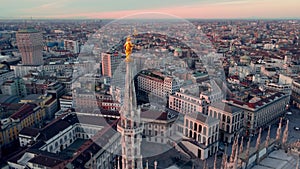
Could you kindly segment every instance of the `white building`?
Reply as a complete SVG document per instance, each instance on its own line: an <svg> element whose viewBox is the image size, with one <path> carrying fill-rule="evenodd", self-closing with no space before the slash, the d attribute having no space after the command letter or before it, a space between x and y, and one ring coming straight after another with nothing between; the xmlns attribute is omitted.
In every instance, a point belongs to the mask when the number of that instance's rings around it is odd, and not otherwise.
<svg viewBox="0 0 300 169"><path fill-rule="evenodd" d="M5 71L0 70L0 85L2 85L5 81L10 80L14 77L14 71L5 70Z"/></svg>
<svg viewBox="0 0 300 169"><path fill-rule="evenodd" d="M71 51L73 53L79 53L80 51L79 43L77 41L71 40L64 40L64 48L67 50Z"/></svg>
<svg viewBox="0 0 300 169"><path fill-rule="evenodd" d="M218 119L220 122L219 127L220 125L220 140L226 142L230 143L233 142L234 136L235 135L237 134L242 130L244 122L244 112L239 108L235 107L223 102L218 102L211 104L209 107L209 116Z"/></svg>
<svg viewBox="0 0 300 169"><path fill-rule="evenodd" d="M138 90L142 91L148 94L156 96L161 98L165 98L170 95L175 93L175 92L179 90L180 87L178 83L176 78L171 76L165 75L163 73L153 70L142 70L137 76Z"/></svg>
<svg viewBox="0 0 300 169"><path fill-rule="evenodd" d="M11 80L9 80L7 81L2 84L1 89L2 93L8 95L14 96L25 97L27 94L25 86L23 79L19 78L15 78Z"/></svg>
<svg viewBox="0 0 300 169"><path fill-rule="evenodd" d="M245 121L244 126L247 134L253 133L257 133L259 128L265 128L267 127L278 120L280 116L284 115L284 113L290 100L290 96L291 95L280 92L275 92L277 93L269 93L264 95L264 96L252 98L251 100L245 102L239 100L231 99L227 101L226 102L231 105L242 109L244 112L244 119L245 117L244 123Z"/></svg>
<svg viewBox="0 0 300 169"><path fill-rule="evenodd" d="M218 151L219 129L219 120L208 116L201 113L191 113L193 114L189 114L185 115L184 122L184 137L181 143L198 158L202 160L206 159L214 154Z"/></svg>
<svg viewBox="0 0 300 169"><path fill-rule="evenodd" d="M172 136L176 134L176 129L175 125L173 125L176 120L179 114L170 112L155 110L148 110L141 113L141 120L144 124L144 129L143 134L146 138L146 141L151 142L163 144L170 144L174 141L171 140Z"/></svg>
<svg viewBox="0 0 300 169"><path fill-rule="evenodd" d="M117 152L119 148L119 138L115 131L116 127L116 123L108 123L104 118L100 117L84 115L77 115L74 113L70 113L62 115L44 128L37 132L32 132L32 129L27 131L22 131L19 135L21 142L19 143L23 146L30 142L33 145L22 153L8 160L8 165L13 168L24 168L27 166L40 169L49 168L74 168L72 167L87 168L91 167L103 169L112 168L115 164L110 163L115 156L112 152ZM72 150L68 147L74 143L74 142L81 143L79 149L82 151L77 151L70 155L67 152ZM77 161L83 162L78 165ZM69 151L62 152L67 149ZM69 156L67 160L65 156Z"/></svg>
<svg viewBox="0 0 300 169"><path fill-rule="evenodd" d="M169 98L169 108L176 111L181 113L184 114L198 112L202 112L200 113L206 114L208 107L208 103L204 98L200 97L199 90L198 91L196 96L195 93L188 92L181 89L180 92L176 92L174 95L170 95ZM199 87L198 84L197 87Z"/></svg>

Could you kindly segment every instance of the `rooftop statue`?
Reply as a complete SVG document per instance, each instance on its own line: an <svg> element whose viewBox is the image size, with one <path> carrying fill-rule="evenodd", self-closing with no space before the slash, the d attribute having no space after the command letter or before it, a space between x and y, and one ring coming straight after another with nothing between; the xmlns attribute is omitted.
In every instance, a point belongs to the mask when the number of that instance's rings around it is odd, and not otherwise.
<svg viewBox="0 0 300 169"><path fill-rule="evenodd" d="M126 43L124 45L126 57L126 62L131 62L132 61L130 57L130 55L131 55L134 44L132 44L130 36L128 36L126 40Z"/></svg>

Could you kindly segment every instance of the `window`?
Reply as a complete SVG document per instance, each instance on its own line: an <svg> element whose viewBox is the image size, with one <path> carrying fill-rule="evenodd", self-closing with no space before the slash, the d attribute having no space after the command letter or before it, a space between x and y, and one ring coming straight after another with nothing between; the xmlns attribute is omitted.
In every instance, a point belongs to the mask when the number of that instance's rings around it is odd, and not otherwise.
<svg viewBox="0 0 300 169"><path fill-rule="evenodd" d="M199 124L198 128L198 132L201 133L202 131L202 125Z"/></svg>
<svg viewBox="0 0 300 169"><path fill-rule="evenodd" d="M194 131L197 131L197 125L198 124L194 123Z"/></svg>
<svg viewBox="0 0 300 169"><path fill-rule="evenodd" d="M230 126L228 125L226 125L226 131L230 133L231 133L230 128Z"/></svg>
<svg viewBox="0 0 300 169"><path fill-rule="evenodd" d="M203 134L206 135L206 129L208 128L204 127L203 128Z"/></svg>
<svg viewBox="0 0 300 169"><path fill-rule="evenodd" d="M193 123L194 122L190 121L190 129L193 129Z"/></svg>
<svg viewBox="0 0 300 169"><path fill-rule="evenodd" d="M223 114L222 117L222 121L225 122L226 120L226 115Z"/></svg>
<svg viewBox="0 0 300 169"><path fill-rule="evenodd" d="M227 123L230 123L231 122L230 117L231 116L227 116Z"/></svg>

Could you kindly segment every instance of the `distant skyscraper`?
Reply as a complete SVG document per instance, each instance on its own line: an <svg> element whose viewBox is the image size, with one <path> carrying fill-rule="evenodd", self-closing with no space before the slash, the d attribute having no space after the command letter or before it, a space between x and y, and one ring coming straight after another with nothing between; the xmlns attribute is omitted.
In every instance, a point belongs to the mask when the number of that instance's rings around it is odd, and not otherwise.
<svg viewBox="0 0 300 169"><path fill-rule="evenodd" d="M102 53L102 75L104 76L113 77L113 75L115 71L121 62L122 61L122 57L121 54L116 54L118 53L112 54L106 53Z"/></svg>
<svg viewBox="0 0 300 169"><path fill-rule="evenodd" d="M43 43L42 34L36 30L32 29L24 29L26 30L22 30L18 31L16 35L17 43L20 53L21 51L22 60L22 64L25 65L42 65L43 63L43 57L42 53L43 47Z"/></svg>

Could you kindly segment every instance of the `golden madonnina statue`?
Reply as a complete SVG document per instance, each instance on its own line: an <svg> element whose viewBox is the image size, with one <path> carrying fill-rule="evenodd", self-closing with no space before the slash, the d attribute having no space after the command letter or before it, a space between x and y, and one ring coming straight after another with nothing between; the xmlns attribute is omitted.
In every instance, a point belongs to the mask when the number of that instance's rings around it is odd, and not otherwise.
<svg viewBox="0 0 300 169"><path fill-rule="evenodd" d="M130 62L131 60L130 56L132 52L133 46L135 45L132 44L130 36L128 36L126 40L126 43L124 45L126 57L126 62Z"/></svg>

